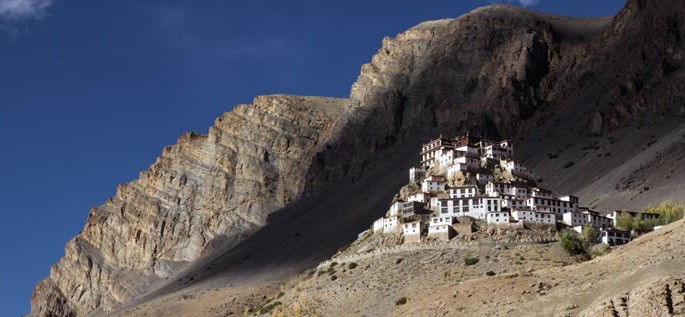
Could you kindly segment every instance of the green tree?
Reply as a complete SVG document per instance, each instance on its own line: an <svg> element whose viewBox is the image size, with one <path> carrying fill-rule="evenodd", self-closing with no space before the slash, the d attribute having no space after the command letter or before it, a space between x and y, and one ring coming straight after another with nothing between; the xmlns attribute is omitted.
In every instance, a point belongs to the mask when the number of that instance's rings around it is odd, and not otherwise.
<svg viewBox="0 0 685 317"><path fill-rule="evenodd" d="M595 245L599 236L599 230L590 224L588 224L583 228L582 233L582 237L584 242L589 245Z"/></svg>
<svg viewBox="0 0 685 317"><path fill-rule="evenodd" d="M585 252L584 246L583 246L582 242L575 231L568 229L561 232L561 245L569 254L573 255L577 255L581 254Z"/></svg>
<svg viewBox="0 0 685 317"><path fill-rule="evenodd" d="M633 230L635 225L635 221L633 217L629 214L628 213L624 213L620 215L619 215L616 220L616 227L621 230L627 231L631 231Z"/></svg>
<svg viewBox="0 0 685 317"><path fill-rule="evenodd" d="M657 225L663 225L668 224L674 222L683 218L685 210L685 204L681 203L677 203L666 201L655 207L645 207L644 212L659 214L660 216L660 220Z"/></svg>
<svg viewBox="0 0 685 317"><path fill-rule="evenodd" d="M652 231L654 226L655 226L655 223L651 221L640 219L634 219L634 223L633 230L639 234L647 233L648 232Z"/></svg>

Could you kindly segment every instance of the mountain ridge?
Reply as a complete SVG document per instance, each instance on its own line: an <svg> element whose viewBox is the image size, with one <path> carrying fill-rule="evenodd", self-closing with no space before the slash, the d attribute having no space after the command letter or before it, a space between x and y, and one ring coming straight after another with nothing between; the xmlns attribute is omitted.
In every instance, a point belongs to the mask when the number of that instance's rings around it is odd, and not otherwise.
<svg viewBox="0 0 685 317"><path fill-rule="evenodd" d="M167 289L159 294L175 291L197 283L187 280L156 287L214 251L222 251L211 273L228 272L240 263L259 262L253 258L244 260L251 243L275 254L285 254L303 244L313 251L291 251L304 259L296 268L326 258L363 228L383 212L382 208L401 185L405 173L391 174L414 164L413 151L421 141L442 133L469 132L521 140L526 163L541 172L547 186L570 193L593 187L571 178L589 179L594 171L600 179L611 172L597 167L621 163L617 155L603 156L603 164L595 164L594 154L581 148L601 136L603 150L624 146L631 140L609 143L607 135L636 135L648 141L671 132L664 128L652 133L652 126L678 128L677 117L659 114L677 112L682 103L683 48L680 39L683 29L677 22L685 11L677 1L630 0L616 17L574 20L500 5L475 10L458 18L420 24L383 43L382 48L362 70L347 99L304 98L279 95L255 98L254 106L242 105L218 119L207 136L190 133L180 137L178 145L165 149L160 159L132 185L122 185L113 199L92 211L82 237L93 249L73 240L67 244L66 255L51 271L51 277L38 284L31 303L34 315L76 316L93 311L112 311L152 289ZM292 219L307 216L326 223L336 221L339 226L322 225L341 236L339 240L314 242L294 239L292 231L315 240L319 236L301 230L312 226L304 220L287 221L274 214L268 222L266 216L283 207ZM648 45L640 43L629 31L660 34ZM362 196L360 202L350 202L341 197L331 198L336 192ZM277 251L272 236L288 237ZM569 169L561 167L569 160L579 160ZM634 148L628 155L653 150ZM655 69L639 67L646 64L662 65ZM553 161L547 155L563 150ZM625 131L641 125L640 132ZM268 226L270 220L285 227ZM324 237L326 230L313 230ZM636 204L650 203L647 198Z"/></svg>

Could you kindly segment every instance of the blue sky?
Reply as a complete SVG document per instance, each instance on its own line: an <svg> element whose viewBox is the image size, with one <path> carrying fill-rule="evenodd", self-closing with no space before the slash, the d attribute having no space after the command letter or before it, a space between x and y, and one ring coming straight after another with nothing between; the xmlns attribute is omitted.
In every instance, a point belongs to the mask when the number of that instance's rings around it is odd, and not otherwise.
<svg viewBox="0 0 685 317"><path fill-rule="evenodd" d="M0 292L3 296L0 316L16 316L28 312L34 284L49 274L49 268L64 254L64 244L82 229L89 209L102 203L115 193L118 184L131 181L152 164L165 145L173 144L184 131L206 132L216 117L239 103L250 103L255 95L278 93L346 97L363 64L379 49L383 36L393 36L425 20L453 17L494 1L357 1L271 0L191 1L0 0L0 164L2 171L0 182L0 237L5 247L0 265ZM533 1L511 1L537 10L572 16L603 16L615 14L625 2L617 0Z"/></svg>

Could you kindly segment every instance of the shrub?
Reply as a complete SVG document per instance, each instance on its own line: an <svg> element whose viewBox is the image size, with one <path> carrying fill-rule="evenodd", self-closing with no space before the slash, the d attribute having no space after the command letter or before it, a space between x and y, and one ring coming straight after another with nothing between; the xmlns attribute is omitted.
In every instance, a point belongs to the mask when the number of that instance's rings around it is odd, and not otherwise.
<svg viewBox="0 0 685 317"><path fill-rule="evenodd" d="M585 252L583 245L577 234L571 230L567 229L561 232L561 245L569 254L573 255L577 255L581 254Z"/></svg>
<svg viewBox="0 0 685 317"><path fill-rule="evenodd" d="M332 275L330 279L332 281L334 281L338 279L339 278L335 275Z"/></svg>
<svg viewBox="0 0 685 317"><path fill-rule="evenodd" d="M591 245L596 243L598 238L599 238L599 232L595 227L590 224L588 224L583 228L582 232L582 236L583 240L586 244Z"/></svg>
<svg viewBox="0 0 685 317"><path fill-rule="evenodd" d="M493 271L487 271L486 274L488 276L493 276L497 274Z"/></svg>
<svg viewBox="0 0 685 317"><path fill-rule="evenodd" d="M464 259L464 262L465 266L470 266L475 264L479 262L479 258L472 258L468 257Z"/></svg>
<svg viewBox="0 0 685 317"><path fill-rule="evenodd" d="M563 166L563 168L566 168L564 169L572 167L574 164L574 162L570 161L566 163Z"/></svg>
<svg viewBox="0 0 685 317"><path fill-rule="evenodd" d="M350 269L354 269L358 266L357 263L353 262L351 263L349 263L348 268Z"/></svg>
<svg viewBox="0 0 685 317"><path fill-rule="evenodd" d="M407 298L403 296L403 297L400 298L396 301L395 305L398 306L403 305L407 303Z"/></svg>

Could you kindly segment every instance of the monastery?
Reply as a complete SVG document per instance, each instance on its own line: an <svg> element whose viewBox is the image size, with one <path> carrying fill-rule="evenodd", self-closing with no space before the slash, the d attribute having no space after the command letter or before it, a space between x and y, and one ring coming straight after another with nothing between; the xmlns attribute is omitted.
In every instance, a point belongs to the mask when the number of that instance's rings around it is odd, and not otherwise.
<svg viewBox="0 0 685 317"><path fill-rule="evenodd" d="M401 233L405 243L416 243L425 238L448 241L458 234L469 233L469 228L458 219L477 219L495 226L516 226L527 222L553 226L562 223L580 232L588 223L599 230L601 242L611 245L621 245L630 241L630 234L614 229L619 212L612 213L608 217L586 207L580 207L578 197L570 195L559 195L550 190L538 187L531 172L519 161L514 158L514 143L505 140L497 142L471 136L445 138L441 137L422 145L420 165L409 170L409 186L411 193L395 199L385 216L375 221L372 228L375 233L390 234ZM652 217L651 213L642 217Z"/></svg>

